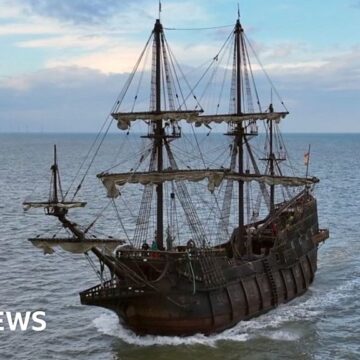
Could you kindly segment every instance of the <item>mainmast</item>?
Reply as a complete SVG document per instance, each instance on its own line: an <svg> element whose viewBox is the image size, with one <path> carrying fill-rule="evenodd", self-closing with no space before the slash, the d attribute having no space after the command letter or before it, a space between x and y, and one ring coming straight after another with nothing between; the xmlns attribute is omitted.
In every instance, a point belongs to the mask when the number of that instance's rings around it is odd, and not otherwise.
<svg viewBox="0 0 360 360"><path fill-rule="evenodd" d="M238 19L234 30L235 36L236 67L236 84L237 88L236 95L236 114L241 115L242 113L241 100L242 102L241 85L242 80L241 75L241 48L242 34L243 30L240 23L239 19ZM238 149L238 171L241 176L244 172L243 170L244 156L243 145L244 129L241 121L237 126L236 133L236 141ZM239 232L241 235L244 225L244 182L240 180L239 183L239 192L238 217Z"/></svg>
<svg viewBox="0 0 360 360"><path fill-rule="evenodd" d="M270 142L269 147L269 161L270 175L273 176L275 175L274 166L274 161L275 159L273 149L273 121L270 121L269 132L270 137L269 142ZM271 184L273 185L270 185L270 212L274 211L275 197L275 185ZM268 111L273 112L273 106L271 103Z"/></svg>
<svg viewBox="0 0 360 360"><path fill-rule="evenodd" d="M154 28L154 39L156 48L155 57L156 55L155 64L155 70L156 72L155 77L156 81L155 86L155 112L160 114L161 110L161 35L163 31L163 27L159 19L157 19ZM157 213L156 242L159 249L163 249L163 183L156 185L157 201ZM155 121L154 142L154 146L156 147L157 157L157 171L159 172L163 170L163 122L164 121L160 120Z"/></svg>

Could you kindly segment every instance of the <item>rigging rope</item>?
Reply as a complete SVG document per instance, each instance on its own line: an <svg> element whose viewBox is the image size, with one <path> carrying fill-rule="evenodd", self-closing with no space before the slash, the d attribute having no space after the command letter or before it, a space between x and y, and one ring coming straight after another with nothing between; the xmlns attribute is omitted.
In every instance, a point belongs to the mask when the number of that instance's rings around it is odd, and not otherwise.
<svg viewBox="0 0 360 360"><path fill-rule="evenodd" d="M218 226L218 238L224 239L228 235L228 231L231 207L233 190L234 180L227 180L222 206L221 213ZM236 166L237 152L236 140L234 139L232 146L232 149L230 165L230 170L234 171Z"/></svg>
<svg viewBox="0 0 360 360"><path fill-rule="evenodd" d="M153 34L151 34L146 43L141 53L139 58L133 68L133 69L126 82L116 101L101 127L86 156L80 166L63 199L65 199L81 170L90 156L91 153L96 144L99 139L102 132L106 124L110 118L110 122L106 129L106 130L101 139L100 143L97 148L77 188L72 198L72 201L79 191L99 151L107 135L112 123L111 116L113 112L117 111L124 98L131 83L139 66Z"/></svg>
<svg viewBox="0 0 360 360"><path fill-rule="evenodd" d="M175 31L190 31L207 30L212 30L216 29L231 28L229 27L233 28L234 27L232 23L231 25L225 25L212 27L208 27L190 28L169 28L165 27L164 29L166 30Z"/></svg>
<svg viewBox="0 0 360 360"><path fill-rule="evenodd" d="M170 56L174 59L175 63L179 70L184 80L190 91L189 95L187 96L183 102L179 107L180 110L182 106L186 104L187 99L192 95L200 109L202 109L202 107L199 102L195 94L194 93L194 88L191 87L189 83L177 61L172 52L171 48L170 48L167 43L167 46ZM184 99L183 95L182 96ZM166 39L165 40L166 42ZM181 91L181 88L180 89Z"/></svg>
<svg viewBox="0 0 360 360"><path fill-rule="evenodd" d="M129 243L133 246L134 246L131 241L127 233L126 228L125 228L123 223L119 212L114 199L111 199L111 201L115 210L117 217L122 228Z"/></svg>
<svg viewBox="0 0 360 360"><path fill-rule="evenodd" d="M104 207L98 214L92 222L85 228L84 232L85 234L94 226L96 222L102 215L106 209L107 209L111 202L111 200L109 200L109 201Z"/></svg>
<svg viewBox="0 0 360 360"><path fill-rule="evenodd" d="M194 128L193 124L189 124L191 125L192 132L195 139L196 144L201 157L202 163L203 161L204 168L206 168L206 164L204 159L203 154L200 148L196 134Z"/></svg>
<svg viewBox="0 0 360 360"><path fill-rule="evenodd" d="M273 83L265 68L256 53L251 43L245 34L244 33L244 37L249 45L257 61L270 84L279 100L283 106L286 111L288 112L288 110L283 101L279 93Z"/></svg>
<svg viewBox="0 0 360 360"><path fill-rule="evenodd" d="M227 70L229 67L231 59L231 51L229 51L227 62L224 70L224 74L221 86L221 89L219 95L216 111L216 116L218 113L218 112L222 98L225 85L226 80L229 73L229 71Z"/></svg>
<svg viewBox="0 0 360 360"><path fill-rule="evenodd" d="M142 82L145 71L145 67L147 63L147 60L150 52L150 48L149 46L147 52L146 50L145 58L143 64L142 70L140 75L140 79L139 79L135 95L134 100L131 111L132 113L135 107L136 102L138 98L139 92Z"/></svg>
<svg viewBox="0 0 360 360"><path fill-rule="evenodd" d="M178 197L185 213L187 219L191 230L192 230L195 237L195 241L199 247L204 247L206 243L206 237L205 232L199 218L193 205L188 191L186 185L181 181L176 182L177 192ZM172 169L178 169L176 162L168 142L165 140L165 146Z"/></svg>
<svg viewBox="0 0 360 360"><path fill-rule="evenodd" d="M144 188L140 205L140 207L136 222L135 232L134 236L133 241L136 247L140 247L143 242L147 240L151 210L153 191L154 188L152 184L147 184ZM149 169L150 172L155 170L156 147L153 147L150 160Z"/></svg>
<svg viewBox="0 0 360 360"><path fill-rule="evenodd" d="M162 46L163 62L164 66L163 70L165 70L165 74L166 86L168 96L169 104L169 110L173 111L174 109L175 111L174 99L171 78L172 80L171 73L165 43L165 38L163 33L162 32L161 41ZM164 85L164 89L165 91L165 87ZM164 94L165 96L165 92L164 90Z"/></svg>
<svg viewBox="0 0 360 360"><path fill-rule="evenodd" d="M176 82L174 82L172 72L170 72L171 74L177 101L178 109L181 109L183 103L185 105L184 96L182 91L182 87L180 85L180 80L177 73L176 68L176 60L171 50L166 38L164 37L164 41L170 61L176 80ZM182 105L180 102L178 93L180 93L181 98L183 102ZM178 86L178 90L177 92L176 85Z"/></svg>
<svg viewBox="0 0 360 360"><path fill-rule="evenodd" d="M250 85L249 74L248 66L247 61L246 52L245 47L246 49L245 42L243 36L241 36L240 40L242 52L243 60L243 65L244 79L246 86L247 107L248 105L247 111L250 112L254 112L254 110L252 98L252 93Z"/></svg>
<svg viewBox="0 0 360 360"><path fill-rule="evenodd" d="M73 193L72 201L74 200L77 194L81 188L84 181L89 172L92 165L105 139L112 124L112 122L110 119L109 125L108 125L104 134L102 137L100 142L89 164L74 194Z"/></svg>

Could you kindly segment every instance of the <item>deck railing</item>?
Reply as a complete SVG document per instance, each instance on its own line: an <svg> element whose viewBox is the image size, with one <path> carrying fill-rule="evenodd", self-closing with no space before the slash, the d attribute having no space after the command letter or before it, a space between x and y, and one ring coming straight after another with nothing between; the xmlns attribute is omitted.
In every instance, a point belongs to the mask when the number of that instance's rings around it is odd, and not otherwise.
<svg viewBox="0 0 360 360"><path fill-rule="evenodd" d="M130 286L126 287L122 286L120 287L118 282L114 280L110 280L103 283L83 291L80 293L81 303L87 303L95 301L93 300L113 298L114 297L136 295L142 293L144 290L136 288L136 289Z"/></svg>

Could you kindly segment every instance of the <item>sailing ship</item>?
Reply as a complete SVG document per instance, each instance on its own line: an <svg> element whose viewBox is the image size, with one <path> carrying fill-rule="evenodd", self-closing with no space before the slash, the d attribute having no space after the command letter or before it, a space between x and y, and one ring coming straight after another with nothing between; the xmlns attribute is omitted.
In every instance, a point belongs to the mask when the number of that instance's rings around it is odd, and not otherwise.
<svg viewBox="0 0 360 360"><path fill-rule="evenodd" d="M134 123L143 123L148 133L142 136L147 147L139 156L138 165L127 172L101 172L97 176L106 188L107 195L114 203L122 197L123 187L135 186L143 190L132 236L95 238L89 232L95 221L85 229L70 219L68 215L71 208L85 208L86 202L67 200L62 191L55 147L50 197L46 202L23 202L26 207L43 207L48 215L56 217L72 236L68 237L37 237L28 239L35 245L51 253L56 245L73 252L91 254L99 260L100 284L80 292L81 303L110 309L117 314L124 325L138 334L150 334L187 336L197 333L209 334L219 332L238 323L264 313L303 294L313 281L317 267L318 245L329 237L328 229L319 229L316 200L312 191L319 180L315 177L286 175L283 170L287 155L279 129L279 122L288 115L288 111L275 111L273 102L264 109L260 104L249 53L249 42L238 18L225 43L206 70L209 79L214 79L214 73L221 69L230 82L226 112L215 99L216 110L211 113L201 106L195 94L196 86L190 87L189 96L185 96L179 87L179 79L184 77L167 41L162 23L157 20L144 49L111 113L111 121L116 123L120 131L129 131ZM225 130L222 139L227 161L221 166L212 166L204 161L204 151L197 140L190 153L199 153L197 164L180 164L176 144L184 136L186 127L192 131L201 130L200 137L206 138L204 130L211 132L213 125ZM123 101L145 55L151 52L150 106L146 111L122 110ZM195 194L190 189L200 184L204 192L213 200L214 220L199 215L203 207L194 201ZM262 157L257 156L251 144L256 139L264 140L265 145ZM191 111L185 103L189 97L195 102ZM178 212L182 213L183 225L177 223ZM117 214L122 225L126 228L120 210ZM258 108L256 112L251 98L255 96ZM257 127L261 123L264 127L264 133L260 134ZM221 65L220 60L228 58L228 65ZM227 48L230 54L227 58L223 53ZM223 80L220 92L225 93ZM133 98L134 104L138 98L137 92ZM250 196L251 188L257 195ZM213 149L205 148L211 155Z"/></svg>

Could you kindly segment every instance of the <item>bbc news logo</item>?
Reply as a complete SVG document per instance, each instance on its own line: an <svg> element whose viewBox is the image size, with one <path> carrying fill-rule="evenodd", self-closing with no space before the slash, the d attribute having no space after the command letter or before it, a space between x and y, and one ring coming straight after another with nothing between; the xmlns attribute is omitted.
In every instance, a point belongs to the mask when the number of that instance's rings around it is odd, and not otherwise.
<svg viewBox="0 0 360 360"><path fill-rule="evenodd" d="M28 311L24 313L19 312L15 312L5 311L7 312L0 311L0 332L8 330L13 331L20 329L21 331L25 331L30 329L37 332L44 331L46 328L46 323L45 319L44 319L46 315L44 311L38 311L32 312ZM8 328L4 326L7 321Z"/></svg>

